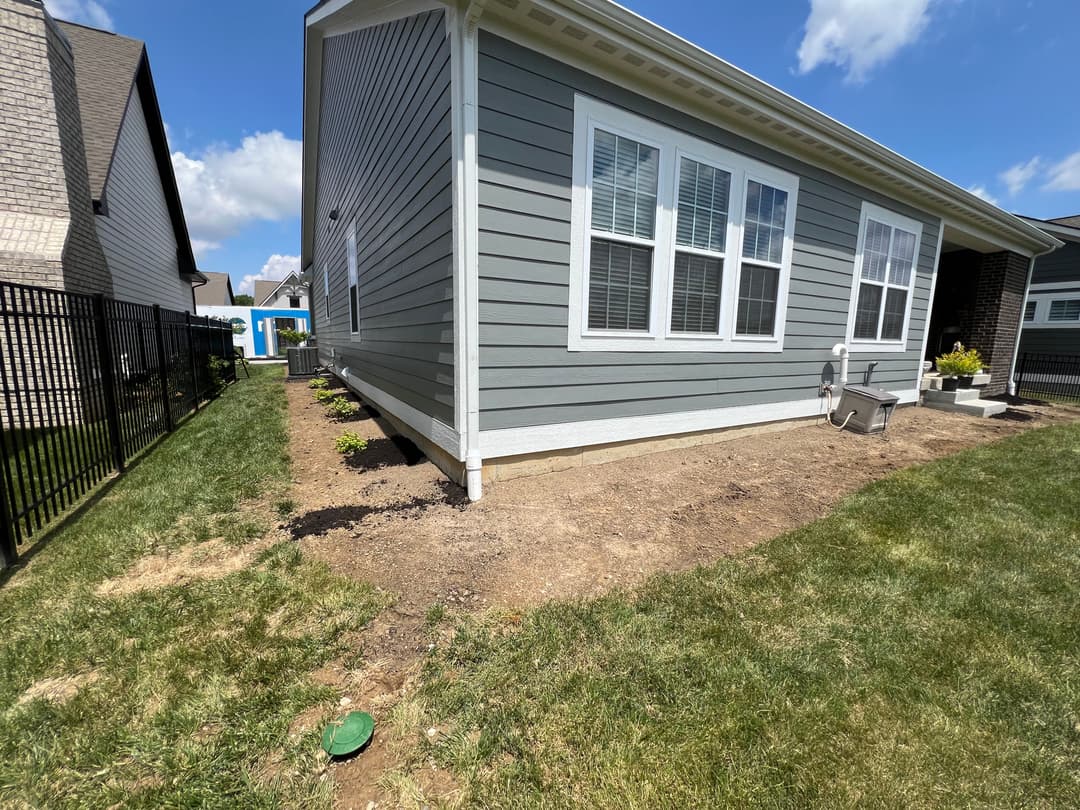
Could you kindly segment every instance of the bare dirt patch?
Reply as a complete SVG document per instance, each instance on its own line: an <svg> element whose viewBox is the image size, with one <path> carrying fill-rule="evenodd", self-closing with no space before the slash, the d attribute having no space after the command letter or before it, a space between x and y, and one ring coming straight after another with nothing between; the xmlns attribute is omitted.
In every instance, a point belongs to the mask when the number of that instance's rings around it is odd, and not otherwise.
<svg viewBox="0 0 1080 810"><path fill-rule="evenodd" d="M891 472L1034 428L1077 420L1080 410L1025 404L1001 419L979 419L922 408L905 408L894 414L886 437L840 432L824 423L506 482L487 487L483 501L473 504L428 461L411 462L388 438L381 420L365 410L346 425L330 420L304 384L288 385L295 514L285 527L308 554L327 562L336 572L368 581L396 594L399 600L358 639L366 661L377 663L380 683L359 698L378 707L392 705L434 636L424 620L430 610L447 613L497 608L512 614L548 600L595 596L616 587L633 587L657 571L677 571L712 562L826 515L842 497ZM377 772L397 764L380 743L375 752L334 769L342 807L378 797ZM347 428L373 441L378 457L351 466L334 450L334 438Z"/></svg>
<svg viewBox="0 0 1080 810"><path fill-rule="evenodd" d="M139 559L128 571L118 577L103 581L96 589L97 595L119 597L140 591L180 585L197 580L221 578L250 566L258 553L268 546L266 542L251 543L240 547L225 543L223 539L219 538L156 553Z"/></svg>
<svg viewBox="0 0 1080 810"><path fill-rule="evenodd" d="M101 677L98 672L92 670L81 674L65 675L41 679L30 686L18 699L16 705L23 705L35 699L44 699L59 704L65 703L71 699L83 688L97 681Z"/></svg>

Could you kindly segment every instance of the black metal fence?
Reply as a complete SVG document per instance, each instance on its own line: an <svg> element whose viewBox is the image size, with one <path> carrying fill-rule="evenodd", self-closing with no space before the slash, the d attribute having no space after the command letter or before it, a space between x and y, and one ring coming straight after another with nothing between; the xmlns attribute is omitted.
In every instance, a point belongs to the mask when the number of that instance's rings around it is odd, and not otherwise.
<svg viewBox="0 0 1080 810"><path fill-rule="evenodd" d="M1080 356L1053 355L1025 353L1021 357L1017 366L1016 389L1018 395L1024 397L1072 402L1080 402Z"/></svg>
<svg viewBox="0 0 1080 810"><path fill-rule="evenodd" d="M3 464L0 480L0 553L4 567L14 564L23 545L115 471L122 473L128 461L236 378L231 325L225 322L151 306L25 285L0 283L0 450Z"/></svg>

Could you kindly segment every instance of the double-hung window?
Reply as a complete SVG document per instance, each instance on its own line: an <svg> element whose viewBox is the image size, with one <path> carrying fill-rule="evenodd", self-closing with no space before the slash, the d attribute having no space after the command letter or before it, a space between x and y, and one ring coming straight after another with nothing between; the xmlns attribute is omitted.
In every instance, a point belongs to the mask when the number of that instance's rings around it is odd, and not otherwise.
<svg viewBox="0 0 1080 810"><path fill-rule="evenodd" d="M851 350L895 351L904 351L906 347L911 305L922 231L921 223L869 203L863 203L848 329L848 343Z"/></svg>
<svg viewBox="0 0 1080 810"><path fill-rule="evenodd" d="M359 305L358 282L357 245L355 223L352 223L346 239L348 274L348 286L350 321L350 334L357 334L359 330Z"/></svg>
<svg viewBox="0 0 1080 810"><path fill-rule="evenodd" d="M782 349L798 180L795 176L658 123L580 95L575 98L574 174L568 348L577 351L778 351Z"/></svg>

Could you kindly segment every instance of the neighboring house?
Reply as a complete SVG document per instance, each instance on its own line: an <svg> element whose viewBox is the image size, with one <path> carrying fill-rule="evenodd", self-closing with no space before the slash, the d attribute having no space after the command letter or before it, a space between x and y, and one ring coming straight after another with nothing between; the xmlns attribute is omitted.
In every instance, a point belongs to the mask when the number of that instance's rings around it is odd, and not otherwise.
<svg viewBox="0 0 1080 810"><path fill-rule="evenodd" d="M1024 313L1024 323L1020 341L1020 353L1070 356L1080 358L1080 215L1043 221L1026 218L1030 222L1065 243L1061 248L1036 260L1033 270Z"/></svg>
<svg viewBox="0 0 1080 810"><path fill-rule="evenodd" d="M308 286L300 280L298 273L291 273L281 281L265 280L256 281L254 285L254 300L256 306L269 307L283 307L297 309L308 309Z"/></svg>
<svg viewBox="0 0 1080 810"><path fill-rule="evenodd" d="M283 356L288 345L280 338L280 332L285 329L309 333L311 325L311 314L307 309L211 305L200 305L197 314L229 321L233 326L233 344L242 350L246 358L269 358Z"/></svg>
<svg viewBox="0 0 1080 810"><path fill-rule="evenodd" d="M206 283L194 287L195 302L197 309L208 306L232 306L235 302L229 274L217 272L203 271L202 273L206 278Z"/></svg>
<svg viewBox="0 0 1080 810"><path fill-rule="evenodd" d="M991 394L1003 390L1009 379L1030 259L1060 244L1054 238L608 0L502 0L498 3L324 1L306 14L302 266L316 296L312 309L322 362L373 403L477 499L483 482L703 441L725 428L821 415L821 383L834 379L834 344L847 345L852 380L873 370L873 382L909 403L917 400L931 312L950 308L933 294L938 272L961 272L977 294L968 325L992 372Z"/></svg>
<svg viewBox="0 0 1080 810"><path fill-rule="evenodd" d="M0 278L81 292L101 292L124 300L182 310L193 310L192 282L201 281L190 246L144 44L126 37L52 19L38 1L0 0L0 145L4 159L0 176Z"/></svg>

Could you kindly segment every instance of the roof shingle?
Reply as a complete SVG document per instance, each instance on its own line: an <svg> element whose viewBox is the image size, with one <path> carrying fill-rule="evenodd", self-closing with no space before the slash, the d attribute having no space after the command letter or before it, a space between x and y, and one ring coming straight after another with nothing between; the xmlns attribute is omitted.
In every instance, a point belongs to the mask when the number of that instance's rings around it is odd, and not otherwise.
<svg viewBox="0 0 1080 810"><path fill-rule="evenodd" d="M79 104L92 198L97 201L102 198L120 129L144 51L144 42L109 32L59 20L58 24L70 43L73 52Z"/></svg>

